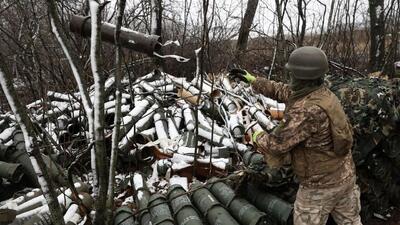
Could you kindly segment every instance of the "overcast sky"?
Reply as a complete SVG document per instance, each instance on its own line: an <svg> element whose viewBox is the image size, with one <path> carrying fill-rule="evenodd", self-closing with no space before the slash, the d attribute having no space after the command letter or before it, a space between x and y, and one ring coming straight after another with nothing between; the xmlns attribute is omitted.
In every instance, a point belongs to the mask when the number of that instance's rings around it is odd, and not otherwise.
<svg viewBox="0 0 400 225"><path fill-rule="evenodd" d="M275 1L271 0L259 0L259 3L254 21L253 22L254 28L267 34L273 34L276 28L275 21ZM247 4L247 0L235 0L231 1L223 0L215 0L216 5L215 9L222 19L222 21L228 18L231 24L235 24L240 23L240 19L243 17ZM311 33L311 30L316 28L320 29L324 12L324 7L321 3L326 4L325 24L326 25L331 5L331 0L308 0L307 9L307 31ZM368 0L349 0L349 15L352 16L354 11L354 5L357 4L355 16L357 23L365 22L368 15ZM297 0L288 0L287 13L284 18L284 24L290 27L290 19L291 17L293 26L296 26L298 13L297 8ZM191 15L198 15L201 8L202 1L192 0ZM344 12L347 6L345 4L346 0L336 0L336 4L342 2L339 8L339 13ZM183 8L185 0L178 0ZM343 21L345 21L345 15L339 18ZM213 2L210 1L210 12Z"/></svg>
<svg viewBox="0 0 400 225"><path fill-rule="evenodd" d="M232 27L237 29L240 23L247 5L247 0L210 0L209 5L209 16L210 18L214 2L215 3L214 14L214 20L213 27ZM253 24L255 30L264 34L273 35L276 30L275 15L275 1L271 0L259 0L257 11ZM307 0L307 33L314 32L320 30L323 22L324 7L322 4L326 4L326 11L324 24L325 28L329 14L332 0ZM344 22L346 19L344 12L349 8L349 17L353 17L355 3L357 5L355 15L355 20L358 25L366 22L368 17L368 0L335 0L336 6L334 12L338 12L338 19ZM165 13L174 18L183 21L184 13L185 0L163 0L166 9ZM186 0L188 5L191 1L189 15L189 25L194 24L201 24L203 0ZM293 27L297 27L297 0L288 0L287 11L284 18L284 23L287 29L292 22ZM127 9L131 6L143 0L127 0ZM114 6L116 1L112 0L110 6ZM256 36L258 32L254 32L250 35ZM346 2L350 3L348 8ZM337 3L341 3L339 8Z"/></svg>

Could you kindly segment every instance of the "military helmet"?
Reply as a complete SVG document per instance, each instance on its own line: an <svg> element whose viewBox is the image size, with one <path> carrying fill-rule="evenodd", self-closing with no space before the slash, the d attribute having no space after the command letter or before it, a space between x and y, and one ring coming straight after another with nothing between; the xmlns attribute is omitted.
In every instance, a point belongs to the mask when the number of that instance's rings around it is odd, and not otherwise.
<svg viewBox="0 0 400 225"><path fill-rule="evenodd" d="M302 80L314 80L323 77L325 73L327 73L329 69L328 66L328 61L326 56L324 52L320 49L316 47L310 46L305 46L297 49L293 51L289 57L288 63L286 63L285 68L292 72L292 76L297 79Z"/></svg>

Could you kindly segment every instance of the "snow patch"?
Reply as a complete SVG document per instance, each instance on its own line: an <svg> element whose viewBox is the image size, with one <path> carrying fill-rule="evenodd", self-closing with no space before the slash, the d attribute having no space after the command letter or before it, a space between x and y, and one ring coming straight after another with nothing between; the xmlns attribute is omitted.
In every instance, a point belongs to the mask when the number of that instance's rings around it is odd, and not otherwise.
<svg viewBox="0 0 400 225"><path fill-rule="evenodd" d="M170 185L172 185L177 184L181 186L187 191L188 191L188 181L187 177L183 177L175 175L170 178Z"/></svg>
<svg viewBox="0 0 400 225"><path fill-rule="evenodd" d="M7 129L3 130L4 131L0 133L0 141L3 142L5 141L3 140L9 140L9 139L16 128L14 125L13 127L5 128Z"/></svg>
<svg viewBox="0 0 400 225"><path fill-rule="evenodd" d="M130 196L126 198L122 204L122 205L126 205L133 204L134 203L134 199L133 196Z"/></svg>
<svg viewBox="0 0 400 225"><path fill-rule="evenodd" d="M137 173L135 173L133 179L134 186L136 190L137 190L144 187L143 180L143 176L141 174Z"/></svg>

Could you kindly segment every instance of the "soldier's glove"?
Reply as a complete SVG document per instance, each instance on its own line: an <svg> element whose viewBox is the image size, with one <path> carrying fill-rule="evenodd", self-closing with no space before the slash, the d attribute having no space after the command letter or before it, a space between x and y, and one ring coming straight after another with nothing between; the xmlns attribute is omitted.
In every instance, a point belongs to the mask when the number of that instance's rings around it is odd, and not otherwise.
<svg viewBox="0 0 400 225"><path fill-rule="evenodd" d="M241 81L243 81L250 84L254 82L256 79L257 78L245 70L236 68L229 71L229 77L232 79L237 79Z"/></svg>
<svg viewBox="0 0 400 225"><path fill-rule="evenodd" d="M259 131L255 131L252 135L252 141L256 146L258 145L257 140L258 136L265 133L265 131L261 130L257 130Z"/></svg>

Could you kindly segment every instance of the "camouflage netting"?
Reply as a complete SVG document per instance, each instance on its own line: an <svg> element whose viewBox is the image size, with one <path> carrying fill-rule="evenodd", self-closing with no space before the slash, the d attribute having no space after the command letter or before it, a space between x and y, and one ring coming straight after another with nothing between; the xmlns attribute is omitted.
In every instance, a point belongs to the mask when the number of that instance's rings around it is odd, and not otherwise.
<svg viewBox="0 0 400 225"><path fill-rule="evenodd" d="M400 198L400 98L400 93L399 80L386 80L374 78L358 78L329 76L330 87L340 99L354 127L355 143L353 154L354 160L357 166L358 181L362 191L363 218L367 218L371 216L385 217L390 215L391 206L399 206Z"/></svg>

